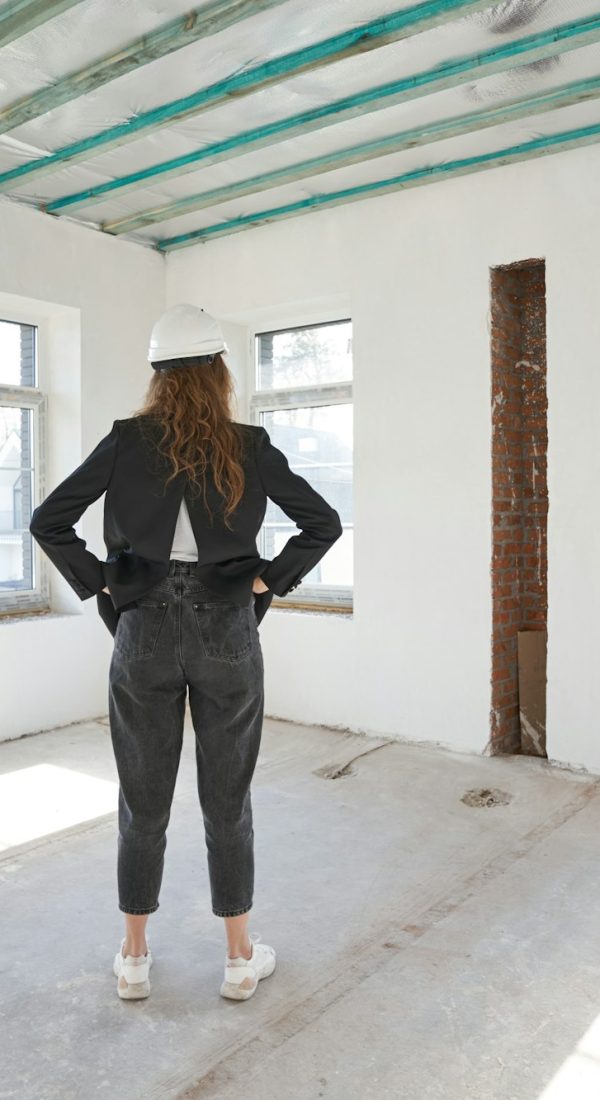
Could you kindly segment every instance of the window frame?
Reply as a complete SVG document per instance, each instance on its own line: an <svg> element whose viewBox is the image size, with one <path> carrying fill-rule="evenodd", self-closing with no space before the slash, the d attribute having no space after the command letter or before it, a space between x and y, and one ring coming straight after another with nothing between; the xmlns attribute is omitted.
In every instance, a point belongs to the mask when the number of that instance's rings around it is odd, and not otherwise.
<svg viewBox="0 0 600 1100"><path fill-rule="evenodd" d="M279 324L275 327L253 326L250 332L250 358L252 366L252 374L249 403L249 423L263 427L263 414L284 409L294 410L305 407L330 406L336 404L353 404L353 380L286 387L278 387L262 390L256 388L259 376L258 339L261 335L269 335L330 326L341 323L349 323L353 326L352 317L346 312L339 316L326 315L325 319L285 324ZM313 610L325 612L353 612L353 585L314 585L302 579L297 590L297 595L288 594L284 598L273 594L272 606L292 609Z"/></svg>
<svg viewBox="0 0 600 1100"><path fill-rule="evenodd" d="M45 494L45 466L47 427L47 395L40 387L40 348L45 340L44 327L40 320L30 318L11 310L9 316L2 311L0 318L3 322L29 326L35 329L35 350L37 386L17 385L0 382L0 406L31 410L32 416L32 510L40 503ZM0 620L15 615L49 610L50 604L49 580L47 563L36 541L31 534L33 587L28 589L5 590L0 588Z"/></svg>

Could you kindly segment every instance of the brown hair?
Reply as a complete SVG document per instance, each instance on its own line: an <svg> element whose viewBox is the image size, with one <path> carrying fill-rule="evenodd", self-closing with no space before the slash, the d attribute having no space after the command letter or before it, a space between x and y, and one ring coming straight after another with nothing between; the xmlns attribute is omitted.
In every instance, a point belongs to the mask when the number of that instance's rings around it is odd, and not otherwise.
<svg viewBox="0 0 600 1100"><path fill-rule="evenodd" d="M228 520L242 497L245 481L242 463L244 440L241 431L231 418L231 411L235 398L234 379L221 355L217 352L212 363L202 362L197 356L186 359L184 365L178 365L166 370L154 370L143 405L132 414L140 419L140 427L144 418L149 418L163 431L158 441L153 435L153 441L172 468L165 485L183 471L187 471L191 484L202 488L205 504L210 512L206 497L206 468L210 466L215 487L225 500L224 521L230 527Z"/></svg>

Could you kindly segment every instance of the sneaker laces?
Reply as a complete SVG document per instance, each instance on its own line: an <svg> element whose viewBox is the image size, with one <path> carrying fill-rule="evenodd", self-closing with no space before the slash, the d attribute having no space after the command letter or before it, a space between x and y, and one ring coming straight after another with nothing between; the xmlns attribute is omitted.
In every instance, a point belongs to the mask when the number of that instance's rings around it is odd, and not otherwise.
<svg viewBox="0 0 600 1100"><path fill-rule="evenodd" d="M254 935L250 934L250 939L253 944L258 944L262 948L264 952L268 952L270 955L274 954L274 949L269 945L267 945L261 942L261 934L256 934Z"/></svg>

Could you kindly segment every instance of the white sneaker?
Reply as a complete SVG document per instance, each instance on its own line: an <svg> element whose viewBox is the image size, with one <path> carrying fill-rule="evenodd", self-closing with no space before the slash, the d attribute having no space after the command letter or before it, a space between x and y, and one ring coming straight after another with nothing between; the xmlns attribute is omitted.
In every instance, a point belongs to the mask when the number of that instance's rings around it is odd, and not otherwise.
<svg viewBox="0 0 600 1100"><path fill-rule="evenodd" d="M140 956L127 955L125 958L122 953L125 943L125 938L122 938L120 951L116 954L113 966L113 972L118 979L117 990L119 997L126 999L136 999L145 998L150 994L151 986L149 979L149 971L153 961L149 942L147 938L147 954Z"/></svg>
<svg viewBox="0 0 600 1100"><path fill-rule="evenodd" d="M257 987L259 980L268 976L274 971L276 963L276 954L273 948L265 944L259 943L260 935L249 935L252 946L252 954L249 960L242 956L231 958L227 953L225 959L225 977L220 989L221 996L240 1000L247 999L253 995Z"/></svg>

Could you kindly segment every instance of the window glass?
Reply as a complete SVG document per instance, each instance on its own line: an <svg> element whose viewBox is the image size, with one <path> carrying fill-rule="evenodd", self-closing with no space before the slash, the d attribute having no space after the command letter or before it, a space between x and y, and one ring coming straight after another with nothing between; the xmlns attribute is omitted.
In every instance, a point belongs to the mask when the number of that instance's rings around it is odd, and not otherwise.
<svg viewBox="0 0 600 1100"><path fill-rule="evenodd" d="M344 528L343 533L317 564L303 579L302 584L351 585L353 573L352 443L353 429L353 407L350 403L263 412L261 420L272 441L286 456L292 470L306 479L338 512ZM265 545L262 555L271 559L279 553L290 536L298 532L296 524L269 498L263 526Z"/></svg>
<svg viewBox="0 0 600 1100"><path fill-rule="evenodd" d="M261 390L285 387L331 383L352 379L352 329L351 320L336 322L257 335L258 367L257 389Z"/></svg>
<svg viewBox="0 0 600 1100"><path fill-rule="evenodd" d="M36 370L36 330L35 326L0 320L0 383L9 385L37 386Z"/></svg>
<svg viewBox="0 0 600 1100"><path fill-rule="evenodd" d="M29 528L32 511L33 460L33 413L32 409L9 406L0 406L0 593L33 588L33 540Z"/></svg>
<svg viewBox="0 0 600 1100"><path fill-rule="evenodd" d="M291 469L306 479L339 514L344 532L296 588L296 596L302 597L302 587L349 588L353 582L353 471L352 320L343 320L256 334L257 391L258 421L266 428L273 444L286 455ZM290 537L298 532L298 525L274 502L269 499L261 532L260 556L272 559L278 555ZM277 397L269 409L269 392Z"/></svg>

